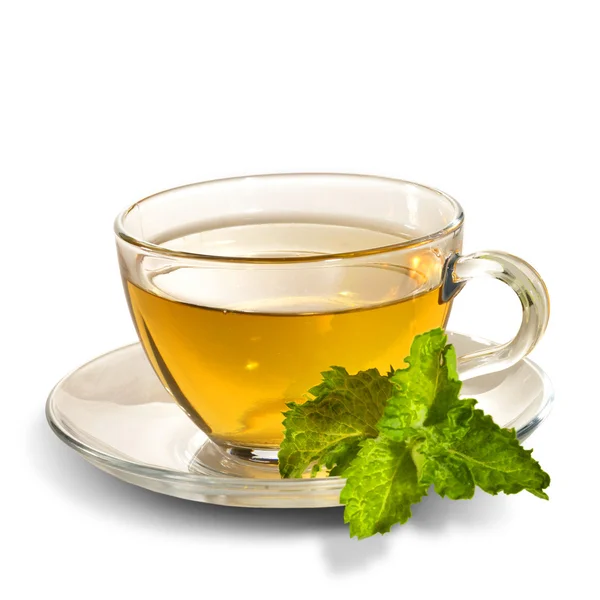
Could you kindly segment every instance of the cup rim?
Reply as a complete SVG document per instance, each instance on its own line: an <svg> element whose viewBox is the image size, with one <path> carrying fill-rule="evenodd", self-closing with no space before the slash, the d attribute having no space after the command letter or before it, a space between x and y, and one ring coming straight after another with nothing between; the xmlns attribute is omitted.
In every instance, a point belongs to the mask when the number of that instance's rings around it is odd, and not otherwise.
<svg viewBox="0 0 600 600"><path fill-rule="evenodd" d="M152 254L174 258L233 263L275 264L290 263L310 263L362 257L415 248L440 239L458 230L464 222L464 213L461 205L451 196L436 188L404 179L364 174L329 172L286 172L238 176L197 182L164 190L145 197L137 201L118 214L114 222L114 232L119 239ZM304 176L312 177L319 176L346 177L413 185L435 193L448 202L454 210L454 217L446 226L432 233L407 241L354 251L318 254L307 256L272 257L227 256L206 254L168 248L139 238L128 232L124 222L129 213L142 204L162 194L205 185L260 178L302 177Z"/></svg>

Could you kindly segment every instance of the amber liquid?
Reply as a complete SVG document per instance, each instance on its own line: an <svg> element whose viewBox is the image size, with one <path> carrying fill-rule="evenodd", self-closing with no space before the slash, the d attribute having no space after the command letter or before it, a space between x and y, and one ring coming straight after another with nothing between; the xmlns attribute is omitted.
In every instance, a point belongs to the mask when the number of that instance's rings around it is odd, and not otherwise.
<svg viewBox="0 0 600 600"><path fill-rule="evenodd" d="M340 308L343 297L336 299L335 310L326 310L331 304L328 298L322 301L323 311L314 311L315 299L311 298L311 311L303 311L303 299L286 298L284 303L293 309L284 312L224 310L183 303L146 291L126 281L131 309L140 337L150 361L165 386L194 421L217 442L251 448L276 448L282 439L282 413L290 401L303 402L308 389L320 382L320 373L333 365L343 366L351 373L374 367L386 373L390 366L402 366L414 336L446 323L449 305L439 301L439 290L435 289L383 304L364 307L354 299Z"/></svg>

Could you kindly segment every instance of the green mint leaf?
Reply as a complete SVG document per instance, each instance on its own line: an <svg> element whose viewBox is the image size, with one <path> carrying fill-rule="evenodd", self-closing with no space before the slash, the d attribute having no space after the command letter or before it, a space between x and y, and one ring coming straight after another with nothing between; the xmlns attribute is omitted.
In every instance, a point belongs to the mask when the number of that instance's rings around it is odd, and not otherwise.
<svg viewBox="0 0 600 600"><path fill-rule="evenodd" d="M361 441L378 435L376 424L391 393L391 384L376 368L350 375L342 367L333 367L330 371L322 372L323 382L309 391L315 398L302 404L289 403L289 410L284 413L285 436L278 453L280 474L284 477L300 477L313 462L313 475L323 466L331 470L331 475L340 475L356 455Z"/></svg>
<svg viewBox="0 0 600 600"><path fill-rule="evenodd" d="M436 392L427 414L427 417L424 422L424 426L430 426L440 422L447 418L448 412L454 407L460 404L460 394L462 383L458 377L456 351L452 345L447 345L441 354L440 361L440 370L436 388Z"/></svg>
<svg viewBox="0 0 600 600"><path fill-rule="evenodd" d="M456 369L456 355L453 347L446 345L447 338L442 329L436 329L428 333L416 336L411 347L410 354L405 360L409 367L397 370L388 377L393 386L393 392L387 403L382 417L377 426L380 432L392 440L401 441L414 437L425 424L429 425L443 420L448 411L458 399L461 386Z"/></svg>
<svg viewBox="0 0 600 600"><path fill-rule="evenodd" d="M375 534L388 532L393 524L406 522L411 517L411 505L420 501L427 492L427 486L418 481L417 470L408 445L402 442L397 442L384 438L368 439L361 443L360 450L345 473L347 479L346 484L341 493L340 500L345 506L344 520L350 525L350 535L361 539Z"/></svg>
<svg viewBox="0 0 600 600"><path fill-rule="evenodd" d="M505 493L512 494L525 490L543 499L549 499L544 490L550 483L550 477L531 456L531 450L526 450L520 445L514 430L503 429L493 422L492 418L474 407L475 400L468 400L449 411L447 420L425 430L426 438L417 451L423 456L419 479L425 484L433 484L437 493L455 499L467 499L472 497L476 486L491 494Z"/></svg>

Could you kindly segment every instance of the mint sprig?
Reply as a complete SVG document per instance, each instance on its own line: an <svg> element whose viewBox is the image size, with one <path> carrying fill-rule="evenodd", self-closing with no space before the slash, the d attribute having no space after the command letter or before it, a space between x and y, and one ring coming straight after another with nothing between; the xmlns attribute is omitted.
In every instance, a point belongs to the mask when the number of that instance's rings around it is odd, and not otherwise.
<svg viewBox="0 0 600 600"><path fill-rule="evenodd" d="M389 531L392 525L405 522L411 517L411 505L420 501L431 485L438 494L454 499L472 498L476 486L491 494L502 492L510 494L525 490L541 498L549 498L543 490L550 484L550 478L532 457L530 451L522 448L513 429L503 429L476 407L475 399L461 399L455 352L440 328L414 338L406 368L392 371L384 377L375 368L352 375L339 366L322 374L323 382L308 392L315 398L302 404L291 403L284 419L285 435L279 454L279 466L282 477L301 477L310 466L313 475L324 468L332 475L342 475L347 479L339 500L345 507L344 519L350 526L350 534L359 538Z"/></svg>

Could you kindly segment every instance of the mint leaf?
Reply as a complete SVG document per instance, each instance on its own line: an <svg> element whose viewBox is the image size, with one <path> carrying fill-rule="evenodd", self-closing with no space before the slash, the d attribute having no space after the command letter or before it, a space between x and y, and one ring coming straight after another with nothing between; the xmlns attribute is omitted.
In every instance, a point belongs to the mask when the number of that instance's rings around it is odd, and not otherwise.
<svg viewBox="0 0 600 600"><path fill-rule="evenodd" d="M453 347L446 345L447 338L442 329L436 329L428 333L416 336L411 347L410 354L405 360L409 365L406 369L397 370L388 377L393 386L393 392L387 403L382 417L377 426L378 430L387 437L396 441L401 441L416 434L415 429L423 427L427 418L427 425L441 421L449 409L458 398L461 386L456 369L456 356Z"/></svg>
<svg viewBox="0 0 600 600"><path fill-rule="evenodd" d="M284 413L285 436L279 451L279 469L282 477L300 477L311 464L315 463L313 475L324 465L334 475L341 474L359 450L359 443L367 438L377 436L376 424L391 393L391 384L376 368L350 375L342 367L333 367L330 371L322 372L323 382L309 391L315 398L302 404L292 403L288 405L290 410Z"/></svg>
<svg viewBox="0 0 600 600"><path fill-rule="evenodd" d="M420 478L424 484L434 484L436 493L455 499L472 498L476 486L491 494L505 493L512 494L525 490L543 499L549 499L544 490L550 483L550 477L531 456L532 452L521 447L514 430L503 429L493 422L492 418L474 407L475 401L471 400L449 411L447 421L426 429L426 439L417 449L423 457Z"/></svg>
<svg viewBox="0 0 600 600"><path fill-rule="evenodd" d="M462 384L458 377L456 352L452 345L447 345L441 353L440 358L440 370L436 388L436 392L428 411L424 426L430 426L440 422L447 418L448 412L454 407L461 403L459 396L461 390Z"/></svg>
<svg viewBox="0 0 600 600"><path fill-rule="evenodd" d="M417 470L411 455L411 450L407 444L383 438L368 439L361 443L360 450L345 473L347 479L346 484L341 493L340 500L346 506L343 520L350 525L350 535L361 539L375 534L388 532L393 524L406 522L411 517L411 505L420 501L427 492L427 485L418 482Z"/></svg>

